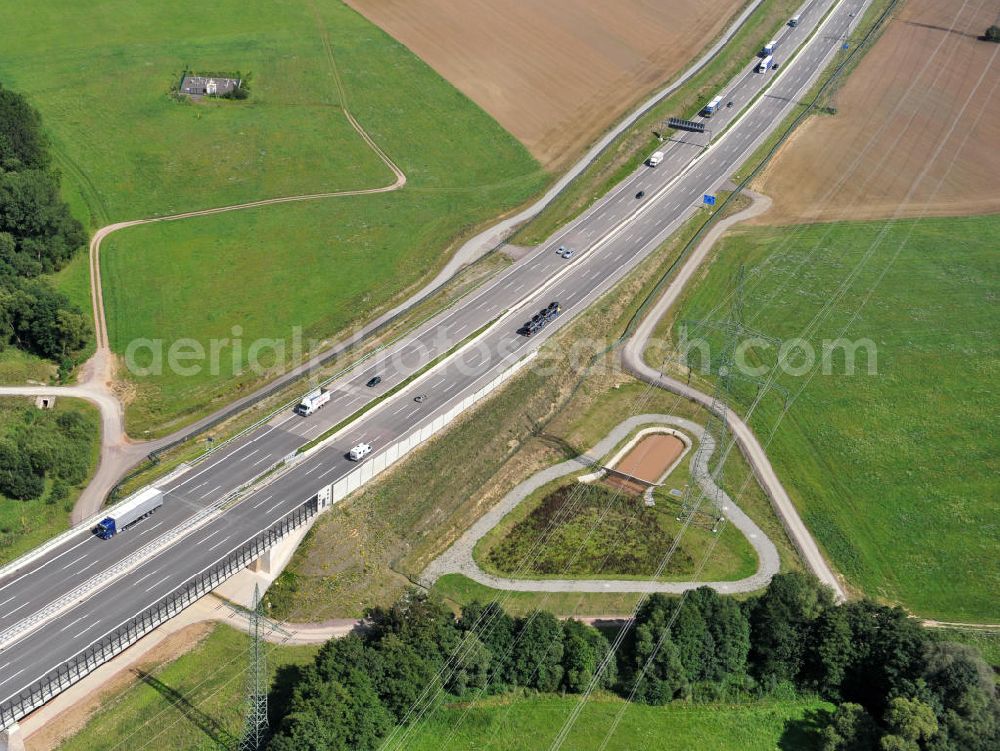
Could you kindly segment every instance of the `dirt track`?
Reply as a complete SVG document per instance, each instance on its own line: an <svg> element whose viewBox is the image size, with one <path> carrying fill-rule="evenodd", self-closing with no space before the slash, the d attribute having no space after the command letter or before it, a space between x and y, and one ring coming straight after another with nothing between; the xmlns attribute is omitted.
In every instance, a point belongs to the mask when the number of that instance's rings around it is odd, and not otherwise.
<svg viewBox="0 0 1000 751"><path fill-rule="evenodd" d="M472 0L347 0L349 4L400 41L512 132L546 168L559 170L649 91L673 76L719 33L744 0Z"/></svg>
<svg viewBox="0 0 1000 751"><path fill-rule="evenodd" d="M785 145L756 185L774 199L773 209L753 223L768 224L923 215L966 215L1000 212L1000 46L976 39L996 18L996 4L975 2L959 12L960 4L929 0L908 0L835 98L836 116L813 116ZM941 144L941 154L909 197L910 188L925 168L927 159ZM948 133L957 118L961 124Z"/></svg>

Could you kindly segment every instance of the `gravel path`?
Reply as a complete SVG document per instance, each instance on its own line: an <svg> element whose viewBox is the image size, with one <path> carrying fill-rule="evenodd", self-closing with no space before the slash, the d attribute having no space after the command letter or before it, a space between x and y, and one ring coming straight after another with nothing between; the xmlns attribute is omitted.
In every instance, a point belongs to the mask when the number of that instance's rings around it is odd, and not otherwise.
<svg viewBox="0 0 1000 751"><path fill-rule="evenodd" d="M779 555L773 543L753 521L722 491L723 512L732 524L747 537L758 557L758 569L752 576L732 582L663 582L646 580L570 579L516 579L496 576L483 571L474 560L472 552L477 542L530 494L547 483L597 463L636 428L649 425L668 425L680 428L699 438L705 449L700 458L706 465L715 451L715 440L698 424L686 419L669 415L645 414L631 417L622 422L586 454L542 470L518 485L482 517L445 552L428 566L421 577L431 582L447 573L460 573L484 585L501 590L561 592L654 592L679 593L702 586L710 586L722 593L749 592L763 588L780 569ZM717 489L705 470L697 473L704 492L713 496Z"/></svg>

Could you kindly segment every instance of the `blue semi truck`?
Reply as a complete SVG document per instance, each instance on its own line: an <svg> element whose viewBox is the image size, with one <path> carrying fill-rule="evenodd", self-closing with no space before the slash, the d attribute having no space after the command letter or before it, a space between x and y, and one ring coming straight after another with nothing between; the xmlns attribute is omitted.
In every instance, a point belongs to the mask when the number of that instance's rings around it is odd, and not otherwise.
<svg viewBox="0 0 1000 751"><path fill-rule="evenodd" d="M163 505L163 491L153 487L149 487L139 491L136 495L111 509L107 517L97 524L93 531L95 535L106 540L148 515Z"/></svg>

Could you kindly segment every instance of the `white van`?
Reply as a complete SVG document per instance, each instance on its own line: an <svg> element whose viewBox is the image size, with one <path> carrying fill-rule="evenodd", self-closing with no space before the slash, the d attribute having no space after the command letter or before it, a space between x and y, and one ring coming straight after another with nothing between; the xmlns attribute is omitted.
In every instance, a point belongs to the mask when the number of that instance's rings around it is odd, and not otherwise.
<svg viewBox="0 0 1000 751"><path fill-rule="evenodd" d="M359 461L372 451L372 446L367 443L361 443L350 450L349 455L350 460L355 461Z"/></svg>
<svg viewBox="0 0 1000 751"><path fill-rule="evenodd" d="M768 56L772 55L777 43L774 39L765 45L763 49L763 56Z"/></svg>
<svg viewBox="0 0 1000 751"><path fill-rule="evenodd" d="M647 162L648 166L656 168L654 167L658 166L663 161L665 154L661 151L656 151L648 158Z"/></svg>
<svg viewBox="0 0 1000 751"><path fill-rule="evenodd" d="M800 16L795 14L789 21L787 25L794 28L798 26L800 21Z"/></svg>

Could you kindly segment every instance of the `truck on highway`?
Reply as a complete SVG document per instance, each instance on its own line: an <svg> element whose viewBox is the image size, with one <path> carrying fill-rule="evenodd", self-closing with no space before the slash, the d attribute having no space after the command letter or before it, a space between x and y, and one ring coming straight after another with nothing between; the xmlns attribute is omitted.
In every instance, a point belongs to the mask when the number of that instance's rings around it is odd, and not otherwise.
<svg viewBox="0 0 1000 751"><path fill-rule="evenodd" d="M663 161L665 154L661 151L656 151L648 158L647 162L648 166L653 167L657 166Z"/></svg>
<svg viewBox="0 0 1000 751"><path fill-rule="evenodd" d="M372 446L367 443L360 443L351 449L348 455L351 461L359 461L372 451Z"/></svg>
<svg viewBox="0 0 1000 751"><path fill-rule="evenodd" d="M321 388L317 388L304 396L294 410L298 414L304 417L310 416L331 400L331 393L325 389Z"/></svg>
<svg viewBox="0 0 1000 751"><path fill-rule="evenodd" d="M763 47L762 54L763 57L773 55L776 45L776 41L772 40Z"/></svg>
<svg viewBox="0 0 1000 751"><path fill-rule="evenodd" d="M709 118L720 108L722 100L722 96L717 96L710 101L703 109L701 113L703 117Z"/></svg>
<svg viewBox="0 0 1000 751"><path fill-rule="evenodd" d="M793 28L798 26L800 22L800 15L795 15L788 21L788 26Z"/></svg>
<svg viewBox="0 0 1000 751"><path fill-rule="evenodd" d="M153 487L148 487L129 500L112 509L107 517L97 524L93 531L99 537L106 540L148 515L163 505L164 496L162 491Z"/></svg>
<svg viewBox="0 0 1000 751"><path fill-rule="evenodd" d="M770 67L773 59L771 55L767 55L762 59L760 61L756 67L756 71L760 73L766 72Z"/></svg>

